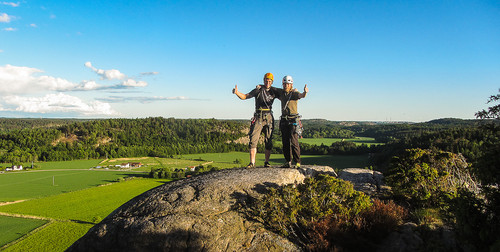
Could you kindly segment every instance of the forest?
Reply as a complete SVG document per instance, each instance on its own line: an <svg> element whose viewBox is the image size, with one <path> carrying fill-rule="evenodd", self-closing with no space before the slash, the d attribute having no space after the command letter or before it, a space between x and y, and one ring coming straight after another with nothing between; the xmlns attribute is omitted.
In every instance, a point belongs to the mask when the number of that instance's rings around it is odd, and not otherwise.
<svg viewBox="0 0 500 252"><path fill-rule="evenodd" d="M66 160L147 156L170 157L181 154L215 152L223 152L245 150L244 145L234 143L235 140L243 136L243 124L230 121L221 121L213 119L178 119L158 117L154 118L134 119L109 119L80 121L70 120L66 121L17 119L1 119L3 127L0 133L0 162L9 163L39 161L61 161ZM25 127L19 130L19 125Z"/></svg>

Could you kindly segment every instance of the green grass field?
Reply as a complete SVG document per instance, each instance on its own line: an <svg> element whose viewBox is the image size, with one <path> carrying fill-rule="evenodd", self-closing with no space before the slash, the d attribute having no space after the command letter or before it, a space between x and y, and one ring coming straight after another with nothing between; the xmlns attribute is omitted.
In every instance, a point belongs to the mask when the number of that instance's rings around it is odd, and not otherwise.
<svg viewBox="0 0 500 252"><path fill-rule="evenodd" d="M131 180L99 187L94 187L83 190L75 191L51 196L8 205L0 206L0 212L15 214L38 216L43 217L62 220L76 220L86 222L94 222L103 218L119 206L123 204L134 196L160 185L168 180L158 180L138 178Z"/></svg>
<svg viewBox="0 0 500 252"><path fill-rule="evenodd" d="M188 158L179 156L179 158L143 158L138 158L116 159L108 160L101 163L100 165L105 166L112 166L126 162L141 162L144 166L140 168L134 168L133 171L142 171L149 172L151 169L151 167L174 168L183 168L191 166L198 166L202 164L210 164L210 165L222 168L233 168L234 166L231 161L231 165L227 165L229 164L224 162L220 163L211 163L211 160L198 160L198 157L194 158Z"/></svg>
<svg viewBox="0 0 500 252"><path fill-rule="evenodd" d="M35 219L20 218L0 215L0 248L5 245L20 238L25 234L47 223L47 220Z"/></svg>
<svg viewBox="0 0 500 252"><path fill-rule="evenodd" d="M330 166L335 169L354 168L363 168L368 166L368 155L301 155L302 164ZM236 165L232 162L237 159L243 160L243 165L247 164L249 160L249 154L242 152L231 152L229 153L211 153L199 154L183 155L183 158L200 159L214 161L215 164L219 163L223 163L230 167L234 167ZM283 164L285 160L282 154L272 154L270 158L270 164L274 166ZM263 153L258 153L256 159L257 166L263 166L265 158Z"/></svg>
<svg viewBox="0 0 500 252"><path fill-rule="evenodd" d="M83 170L53 170L45 171L31 170L33 171L13 172L7 172L0 175L0 202L3 202L39 198L97 186L113 182L120 178L131 176L143 176L143 174L126 171Z"/></svg>
<svg viewBox="0 0 500 252"><path fill-rule="evenodd" d="M65 169L89 169L89 168L97 166L102 160L103 159L92 159L90 160L75 160L71 161L43 162L35 162L34 164L39 167L37 168L42 170ZM0 163L0 167L4 167L13 165L10 163ZM22 163L23 167L31 167L31 163Z"/></svg>
<svg viewBox="0 0 500 252"><path fill-rule="evenodd" d="M16 243L4 248L0 248L0 250L7 252L14 252L12 251L21 252L29 251L46 252L51 252L64 251L89 230L94 224L90 224L62 221L54 221L42 229L16 242Z"/></svg>
<svg viewBox="0 0 500 252"><path fill-rule="evenodd" d="M35 233L8 247L7 251L63 251L70 245L89 230L93 225L101 220L108 215L114 210L132 198L148 190L169 181L167 180L138 178L118 183L108 185L41 198L8 205L0 206L0 212L11 214L15 214L36 216L53 219L53 223ZM5 229L2 222L0 222L0 230ZM28 232L17 232L23 234Z"/></svg>
<svg viewBox="0 0 500 252"><path fill-rule="evenodd" d="M374 138L366 137L357 137L355 138L350 139L334 138L305 138L299 139L300 144L301 143L306 143L312 145L319 145L323 144L329 146L334 143L343 141L352 142L356 143L358 145L365 144L369 146L374 145L380 145L385 143L380 143L376 142Z"/></svg>

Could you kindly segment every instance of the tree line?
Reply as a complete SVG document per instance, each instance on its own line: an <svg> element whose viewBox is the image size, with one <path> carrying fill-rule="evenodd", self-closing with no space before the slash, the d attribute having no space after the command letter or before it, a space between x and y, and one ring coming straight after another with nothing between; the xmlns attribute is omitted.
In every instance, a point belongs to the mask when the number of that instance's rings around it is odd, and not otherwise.
<svg viewBox="0 0 500 252"><path fill-rule="evenodd" d="M45 126L36 128L14 129L0 133L0 162L58 161L80 159L129 157L134 156L147 156L170 157L175 155L184 154L214 152L243 151L247 149L245 145L233 143L237 139L243 136L244 125L236 122L211 119L180 119L156 117L141 119L114 119L79 121L62 124L58 126Z"/></svg>

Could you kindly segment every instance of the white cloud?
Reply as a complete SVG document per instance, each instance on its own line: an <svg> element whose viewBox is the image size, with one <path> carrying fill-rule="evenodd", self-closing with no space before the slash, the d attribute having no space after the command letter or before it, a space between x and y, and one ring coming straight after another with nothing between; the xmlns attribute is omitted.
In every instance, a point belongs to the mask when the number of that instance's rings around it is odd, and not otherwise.
<svg viewBox="0 0 500 252"><path fill-rule="evenodd" d="M0 22L8 23L10 22L12 17L5 13L0 13Z"/></svg>
<svg viewBox="0 0 500 252"><path fill-rule="evenodd" d="M44 71L34 68L14 66L8 64L4 66L0 66L0 92L2 95L11 94L15 94L44 91L68 91L79 88L79 85L64 79L45 75L37 76L36 75Z"/></svg>
<svg viewBox="0 0 500 252"><path fill-rule="evenodd" d="M89 81L83 80L77 88L79 90L96 90L101 88L101 86L94 81Z"/></svg>
<svg viewBox="0 0 500 252"><path fill-rule="evenodd" d="M132 79L128 79L122 82L122 86L129 87L144 87L148 85L147 82L141 81L137 81Z"/></svg>
<svg viewBox="0 0 500 252"><path fill-rule="evenodd" d="M7 31L17 31L17 28L7 27L9 28L5 28L2 30Z"/></svg>
<svg viewBox="0 0 500 252"><path fill-rule="evenodd" d="M55 19L56 17L56 15L52 14L50 15L50 19Z"/></svg>
<svg viewBox="0 0 500 252"><path fill-rule="evenodd" d="M12 105L16 108L11 110L30 113L76 113L88 116L103 115L109 116L118 114L113 110L109 104L97 101L87 103L77 97L59 93L57 94L48 94L43 97L32 97L10 96L4 97L3 100L6 104Z"/></svg>
<svg viewBox="0 0 500 252"><path fill-rule="evenodd" d="M149 103L159 101L180 100L194 100L190 98L183 96L172 97L154 96L151 97L143 96L128 97L124 96L109 96L111 97L103 98L99 98L98 100L111 103L119 103L135 101L142 103Z"/></svg>
<svg viewBox="0 0 500 252"><path fill-rule="evenodd" d="M1 2L2 5L9 5L13 7L17 7L21 4L18 2L17 3L11 2Z"/></svg>
<svg viewBox="0 0 500 252"><path fill-rule="evenodd" d="M126 78L127 76L119 71L119 70L114 69L108 70L98 69L93 66L92 66L91 62L87 62L86 61L85 66L91 69L99 75L101 76L101 79L106 80L111 80L115 79L122 80Z"/></svg>
<svg viewBox="0 0 500 252"><path fill-rule="evenodd" d="M37 25L33 23L28 26L35 28L37 27Z"/></svg>
<svg viewBox="0 0 500 252"><path fill-rule="evenodd" d="M0 53L3 53L4 52L1 48L0 51Z"/></svg>
<svg viewBox="0 0 500 252"><path fill-rule="evenodd" d="M33 93L45 91L82 91L122 89L128 88L143 87L147 86L149 84L144 81L139 81L132 79L126 79L119 84L106 86L98 84L94 81L84 80L79 83L75 83L65 79L44 75L40 75L43 71L36 68L13 66L8 64L4 66L0 66L0 94L4 95L15 94ZM113 79L118 76L113 70L107 73L103 73L103 75ZM87 68L92 66L86 63ZM96 72L100 72L100 69L96 69Z"/></svg>

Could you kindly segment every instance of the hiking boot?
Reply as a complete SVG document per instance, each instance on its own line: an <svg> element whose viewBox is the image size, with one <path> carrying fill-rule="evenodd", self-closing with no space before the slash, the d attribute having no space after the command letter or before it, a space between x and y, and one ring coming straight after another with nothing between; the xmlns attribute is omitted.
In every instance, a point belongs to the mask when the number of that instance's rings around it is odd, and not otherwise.
<svg viewBox="0 0 500 252"><path fill-rule="evenodd" d="M286 162L280 167L283 168L291 168L291 166L290 162Z"/></svg>
<svg viewBox="0 0 500 252"><path fill-rule="evenodd" d="M249 163L246 167L246 169L248 169L255 168L255 164L253 163Z"/></svg>
<svg viewBox="0 0 500 252"><path fill-rule="evenodd" d="M269 162L265 162L264 165L264 167L268 168L266 167L271 167L270 163Z"/></svg>

